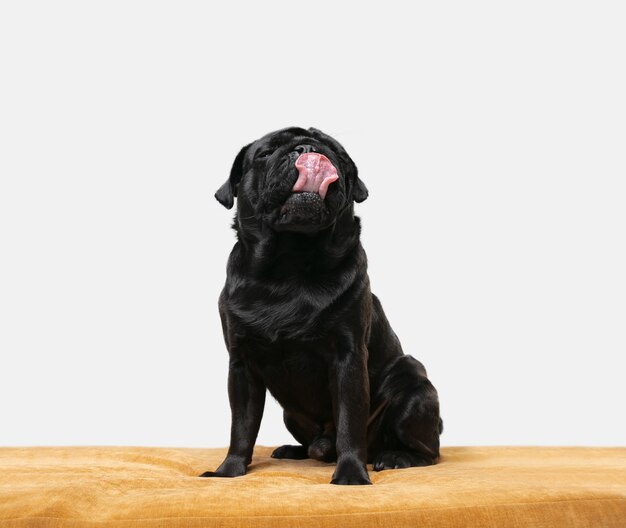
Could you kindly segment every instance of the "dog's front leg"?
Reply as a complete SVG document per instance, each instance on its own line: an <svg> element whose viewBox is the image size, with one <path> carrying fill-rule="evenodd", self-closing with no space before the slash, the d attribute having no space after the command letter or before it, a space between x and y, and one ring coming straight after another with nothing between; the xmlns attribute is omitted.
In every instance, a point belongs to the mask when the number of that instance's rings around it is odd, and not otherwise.
<svg viewBox="0 0 626 528"><path fill-rule="evenodd" d="M338 354L331 363L329 373L331 394L336 431L337 466L331 481L332 484L347 485L354 485L371 484L366 468L367 450L366 430L370 402L369 393L369 380L367 372L367 351L363 343L352 343Z"/></svg>
<svg viewBox="0 0 626 528"><path fill-rule="evenodd" d="M199 476L203 477L234 477L244 475L252 457L252 453L259 429L264 409L266 390L261 379L251 371L242 359L231 356L229 369L228 384L228 390L232 416L230 446L226 458L215 472L208 471Z"/></svg>

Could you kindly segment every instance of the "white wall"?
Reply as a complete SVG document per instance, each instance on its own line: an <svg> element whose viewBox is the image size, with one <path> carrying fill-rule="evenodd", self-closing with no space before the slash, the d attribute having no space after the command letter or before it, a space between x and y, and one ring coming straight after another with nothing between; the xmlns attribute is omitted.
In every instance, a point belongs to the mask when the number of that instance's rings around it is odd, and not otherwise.
<svg viewBox="0 0 626 528"><path fill-rule="evenodd" d="M234 155L243 144L271 130L289 125L316 126L337 137L354 157L371 197L359 207L373 286L407 352L423 360L439 390L446 427L443 444L626 444L624 365L626 346L626 157L625 4L618 2L410 2L305 4L286 2L171 2L3 2L0 11L0 445L103 444L222 446L228 442L229 412L226 391L227 354L221 338L216 303L233 237L230 215L211 196L227 176ZM259 444L289 442L277 404L269 400Z"/></svg>

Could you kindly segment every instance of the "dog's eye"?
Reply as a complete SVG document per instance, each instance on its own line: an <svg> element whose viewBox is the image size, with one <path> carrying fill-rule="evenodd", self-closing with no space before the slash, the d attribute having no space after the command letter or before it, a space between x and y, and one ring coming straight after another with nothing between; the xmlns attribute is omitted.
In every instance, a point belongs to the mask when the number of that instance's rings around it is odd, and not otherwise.
<svg viewBox="0 0 626 528"><path fill-rule="evenodd" d="M256 158L259 159L263 159L269 157L272 153L274 151L270 150L264 150L257 154Z"/></svg>

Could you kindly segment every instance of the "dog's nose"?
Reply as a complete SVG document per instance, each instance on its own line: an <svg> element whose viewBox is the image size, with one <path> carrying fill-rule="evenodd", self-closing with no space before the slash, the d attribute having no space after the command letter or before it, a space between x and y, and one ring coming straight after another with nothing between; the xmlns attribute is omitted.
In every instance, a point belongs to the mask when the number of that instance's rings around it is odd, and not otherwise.
<svg viewBox="0 0 626 528"><path fill-rule="evenodd" d="M303 144L295 147L294 150L296 153L301 154L313 152L316 152L313 146L309 145L305 145Z"/></svg>

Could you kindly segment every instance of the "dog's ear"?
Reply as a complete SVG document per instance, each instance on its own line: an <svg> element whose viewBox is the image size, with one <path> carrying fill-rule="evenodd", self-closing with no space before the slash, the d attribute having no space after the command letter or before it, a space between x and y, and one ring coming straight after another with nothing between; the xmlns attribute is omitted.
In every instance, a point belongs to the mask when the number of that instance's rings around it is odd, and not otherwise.
<svg viewBox="0 0 626 528"><path fill-rule="evenodd" d="M354 162L351 163L354 175L353 198L355 202L360 203L367 199L369 192L363 181L359 178L358 174L358 170Z"/></svg>
<svg viewBox="0 0 626 528"><path fill-rule="evenodd" d="M369 193L367 188L361 179L357 177L353 193L353 197L355 202L359 203L364 201L368 197Z"/></svg>
<svg viewBox="0 0 626 528"><path fill-rule="evenodd" d="M251 144L248 144L242 148L235 158L231 170L229 178L216 192L214 196L222 205L228 209L232 208L234 204L234 199L237 195L237 189L243 175L243 164L246 153Z"/></svg>

